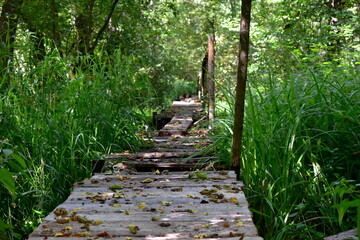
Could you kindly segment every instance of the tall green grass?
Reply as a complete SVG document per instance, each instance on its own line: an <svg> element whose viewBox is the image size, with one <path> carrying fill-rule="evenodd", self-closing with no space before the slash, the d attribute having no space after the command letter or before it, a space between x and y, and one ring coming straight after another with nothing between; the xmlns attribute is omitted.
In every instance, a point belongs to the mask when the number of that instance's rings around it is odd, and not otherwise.
<svg viewBox="0 0 360 240"><path fill-rule="evenodd" d="M356 215L356 205L359 211L360 192L355 184L360 182L360 152L360 106L359 73L354 69L336 68L331 71L322 72L308 68L307 71L292 69L283 80L278 79L270 72L255 79L251 77L247 89L242 156L242 176L246 186L246 194L250 202L260 234L267 239L320 239L327 235L333 234L352 227L356 227L356 223L360 218L360 214ZM222 84L223 97L227 102L227 108L222 109L222 117L218 122L218 138L222 139L219 152L229 160L230 152L233 105L234 97L232 84ZM345 211L344 218L339 217Z"/></svg>
<svg viewBox="0 0 360 240"><path fill-rule="evenodd" d="M103 154L116 151L137 149L142 143L136 133L148 123L143 111L151 105L155 90L150 83L147 75L138 70L136 57L123 57L119 51L109 56L103 53L95 56L76 59L62 57L55 50L40 62L26 61L21 57L15 58L14 69L11 74L2 74L2 78L9 77L11 85L1 93L0 112L0 168L1 172L0 181L0 235L10 239L20 239L30 233L47 213L66 198L74 182L89 177L92 171L91 159L99 158Z"/></svg>

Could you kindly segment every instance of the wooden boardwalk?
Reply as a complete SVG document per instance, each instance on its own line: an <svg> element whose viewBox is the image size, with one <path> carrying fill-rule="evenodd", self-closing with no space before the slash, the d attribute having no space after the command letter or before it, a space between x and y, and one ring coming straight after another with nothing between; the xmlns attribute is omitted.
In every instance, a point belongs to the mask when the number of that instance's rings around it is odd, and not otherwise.
<svg viewBox="0 0 360 240"><path fill-rule="evenodd" d="M60 237L75 239L203 239L230 239L261 240L253 223L246 199L242 191L243 187L242 182L236 181L236 177L233 171L209 171L197 170L206 165L212 157L201 154L192 156L208 143L208 139L181 135L186 135L193 120L193 112L200 108L199 104L195 102L174 102L175 114L171 121L158 132L160 136L154 137L155 149L132 154L128 153L112 154L105 157L116 166L112 173L106 174L95 174L92 178L75 184L74 189L67 200L46 217L41 225L28 238L32 240L43 239L54 239ZM140 172L136 170L147 170L147 172Z"/></svg>

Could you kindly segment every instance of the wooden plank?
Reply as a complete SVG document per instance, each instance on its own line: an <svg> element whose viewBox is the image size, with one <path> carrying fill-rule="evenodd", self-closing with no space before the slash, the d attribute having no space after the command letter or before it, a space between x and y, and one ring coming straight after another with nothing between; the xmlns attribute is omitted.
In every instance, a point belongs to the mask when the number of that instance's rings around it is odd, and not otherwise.
<svg viewBox="0 0 360 240"><path fill-rule="evenodd" d="M103 156L107 159L116 159L120 158L129 159L144 159L163 158L182 158L191 156L199 152L197 151L173 151L169 152L157 151L158 152L152 151L152 152L148 152L130 153L110 154L109 154Z"/></svg>
<svg viewBox="0 0 360 240"><path fill-rule="evenodd" d="M215 156L193 156L195 157L187 156L189 157L177 158L142 158L134 160L125 160L124 158L123 162L129 162L148 163L162 163L160 162L167 163L172 163L176 164L176 163L180 164L193 163L197 164L196 163L206 162L211 159L214 160L218 158ZM116 158L112 159L109 160L116 160Z"/></svg>
<svg viewBox="0 0 360 240"><path fill-rule="evenodd" d="M357 229L354 229L347 231L331 236L327 236L329 237L324 238L324 240L339 240L352 239L356 237L357 235Z"/></svg>
<svg viewBox="0 0 360 240"><path fill-rule="evenodd" d="M153 152L171 153L183 152L187 152L195 154L196 153L200 152L203 149L198 147L194 148L195 145L196 147L196 144L188 145L182 145L178 144L180 145L171 145L173 146L166 145L162 146L164 147L158 146L158 148L154 151L150 151ZM147 152L143 150L142 152L146 153L144 152ZM195 148L195 152L194 150Z"/></svg>
<svg viewBox="0 0 360 240"><path fill-rule="evenodd" d="M203 167L203 165L195 163L174 163L158 162L160 163L152 162L144 162L144 163L133 161L134 162L127 161L123 163L126 166L133 167L137 169L152 169L156 168L163 169L169 169L186 170L190 170Z"/></svg>
<svg viewBox="0 0 360 240"><path fill-rule="evenodd" d="M222 186L225 188L230 187L234 187L238 184L233 180L223 180L219 179L201 180L197 179L193 181L179 180L177 181L164 179L163 181L155 181L148 183L144 183L139 181L135 181L131 179L127 181L119 184L113 181L108 183L102 182L98 184L96 183L92 184L91 186L97 187L98 186L107 186L118 185L124 188L136 188L134 187L140 188L161 187L165 188L178 187L187 187L185 186L194 187L205 187L203 188L210 187L216 185ZM88 181L84 181L84 184L75 184L76 187L88 186ZM142 180L145 181L146 179Z"/></svg>
<svg viewBox="0 0 360 240"><path fill-rule="evenodd" d="M185 135L187 134L187 130L183 129L172 129L164 128L160 130L159 131L159 136L166 136L181 135Z"/></svg>
<svg viewBox="0 0 360 240"><path fill-rule="evenodd" d="M211 142L211 140L210 139L194 137L185 137L181 136L175 137L163 137L159 136L161 137L155 137L152 139L156 142L165 142L178 141L182 143L190 143L207 142Z"/></svg>
<svg viewBox="0 0 360 240"><path fill-rule="evenodd" d="M152 235L144 237L130 236L128 237L132 240L160 240L178 239L185 240L192 240L196 239L194 237L183 234L171 233L172 234L158 235ZM248 237L246 236L240 239L245 240L262 240L263 238L256 236L252 237ZM224 238L221 238L223 240L238 240L241 238L237 237L228 237ZM111 239L118 240L123 240L127 238L123 237L113 237L112 235ZM43 240L46 238L42 237L32 237L32 240ZM46 237L47 240L59 240L59 238L57 237ZM208 240L215 240L220 238L205 238ZM85 237L82 237L84 238L79 237L75 238L78 239L89 239ZM98 238L101 239L103 238Z"/></svg>
<svg viewBox="0 0 360 240"><path fill-rule="evenodd" d="M193 239L195 235L202 234L219 240L234 235L239 236L243 234L248 237L257 237L257 231L251 220L251 216L245 196L241 190L243 183L234 181L235 173L231 171L226 176L224 172L207 172L209 180L188 179L189 173L179 172L160 175L149 173L119 176L118 174L108 175L96 175L92 178L76 185L74 190L66 201L57 208L64 208L67 213L64 217L77 216L84 217L92 222L88 224L89 231L84 229L84 224L75 219L63 224L56 222L58 217L53 212L47 216L41 226L31 234L30 239L51 238L58 234L66 227L71 227L71 234L77 234L83 232L90 232L88 238L99 236L105 232L113 238L136 237L146 239L153 237L159 237L167 239L166 235L176 234L183 239ZM212 196L204 194L203 190L211 190L223 197L211 201ZM134 234L130 233L128 225L138 226L140 230ZM98 225L92 225L98 220L103 221ZM145 183L145 180L152 178L153 182ZM111 189L116 185L120 189Z"/></svg>
<svg viewBox="0 0 360 240"><path fill-rule="evenodd" d="M139 179L155 177L161 179L189 179L189 175L196 172L185 172L181 171L175 172L171 171L173 172L167 172L162 174L158 174L154 172L146 172L138 173L130 174L132 175L126 174L132 179ZM236 178L236 174L232 171L207 171L205 172L210 180L211 179L215 178L216 179L222 178L220 179L232 179ZM111 174L96 174L91 178L100 178L98 179L111 178L116 179L118 178L117 173L113 173ZM237 185L238 184L242 182L236 181ZM118 173L121 174L121 172Z"/></svg>
<svg viewBox="0 0 360 240"><path fill-rule="evenodd" d="M236 226L236 222L227 222L230 226L226 228L223 227L224 223L222 222L214 224L210 221L204 224L196 222L158 222L149 220L145 222L125 221L119 221L114 224L113 222L105 222L97 226L89 226L90 231L81 228L85 225L77 222L58 227L58 225L49 223L46 229L47 231L35 232L34 235L51 237L58 233L60 233L63 228L71 226L71 233L80 233L89 232L88 237L95 237L99 234L105 232L112 237L129 237L133 236L140 237L155 236L162 236L168 234L176 233L179 235L186 237L204 235L215 238L229 237L238 233L238 237L246 235L249 236L256 236L257 234L256 229L250 226L252 222L244 222L241 228ZM131 233L128 227L130 225L137 226L139 230L135 233ZM157 232L153 232L155 228ZM208 227L202 227L206 225ZM190 235L189 232L193 232Z"/></svg>

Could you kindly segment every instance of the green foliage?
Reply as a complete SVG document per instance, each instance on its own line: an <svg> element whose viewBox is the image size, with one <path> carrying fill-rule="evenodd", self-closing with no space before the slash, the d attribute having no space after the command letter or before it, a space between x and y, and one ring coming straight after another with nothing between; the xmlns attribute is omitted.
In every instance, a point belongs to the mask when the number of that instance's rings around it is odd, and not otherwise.
<svg viewBox="0 0 360 240"><path fill-rule="evenodd" d="M18 62L23 71L11 76L11 85L8 91L3 92L1 106L1 123L0 128L1 136L0 189L2 202L0 209L2 230L7 229L9 238L17 238L19 233L25 235L33 230L43 216L66 198L74 182L89 176L91 172L91 159L99 158L101 154L124 150L136 150L141 144L141 140L137 136L136 132L142 129L147 120L145 116L138 113L152 105L151 101L154 90L149 81L148 76L136 68L138 59L131 57L123 57L116 51L111 57L105 53L100 56L80 58L74 62L81 63L79 67L74 68L72 59L63 58L55 51L45 57L41 64L34 66L32 62Z"/></svg>
<svg viewBox="0 0 360 240"><path fill-rule="evenodd" d="M307 74L294 68L289 78L284 81L277 79L270 73L255 81L250 80L247 96L242 158L242 176L248 187L247 192L259 231L268 239L316 239L356 225L356 209L350 211L346 223L341 225L343 217L348 208L357 206L360 196L354 185L350 185L345 191L350 198L343 199L341 194L339 202L337 195L341 188L336 188L330 183L340 178L352 179L359 183L358 169L360 169L357 152L360 147L359 134L359 122L357 117L360 113L359 101L360 95L356 88L357 81L349 81L358 77L358 72L346 68L335 69L328 74L313 71L309 68ZM226 133L224 140L220 142L221 152L228 150L228 160L230 148L232 121L224 119L219 122L222 135ZM234 97L230 94L226 94L227 100ZM340 78L347 73L348 78ZM233 106L230 101L229 108Z"/></svg>
<svg viewBox="0 0 360 240"><path fill-rule="evenodd" d="M251 49L244 129L242 156L242 175L247 187L247 195L254 213L254 219L261 234L267 239L319 239L356 226L360 216L354 206L358 204L359 196L358 190L359 176L359 118L360 114L358 85L360 81L358 65L359 52L358 17L355 1L341 1L347 3L341 8L335 8L320 1L269 1L254 1L251 30ZM218 107L218 125L215 131L217 153L229 164L233 123L234 81L236 74L236 57L238 41L235 36L236 26L231 18L221 24L221 35L217 54L218 98L222 101ZM348 193L344 199L340 198L333 182L339 182L339 179L348 179L347 189ZM334 18L338 18L338 22L330 22Z"/></svg>

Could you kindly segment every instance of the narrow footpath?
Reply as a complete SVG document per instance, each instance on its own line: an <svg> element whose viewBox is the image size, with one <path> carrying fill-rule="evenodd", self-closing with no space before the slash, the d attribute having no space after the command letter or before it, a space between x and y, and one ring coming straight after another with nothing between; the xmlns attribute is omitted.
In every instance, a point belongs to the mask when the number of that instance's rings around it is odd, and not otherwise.
<svg viewBox="0 0 360 240"><path fill-rule="evenodd" d="M104 156L112 171L96 174L91 178L75 184L74 189L66 201L60 205L44 219L43 223L30 235L29 239L34 240L64 237L68 239L155 239L230 239L261 240L253 223L246 198L243 192L243 183L237 180L234 171L208 171L213 156L204 155L202 150L209 142L209 138L190 135L189 130L201 111L201 104L194 99L189 98L181 101L174 101L172 107L167 115L170 121L152 137L152 148L136 153L126 153L112 154Z"/></svg>

